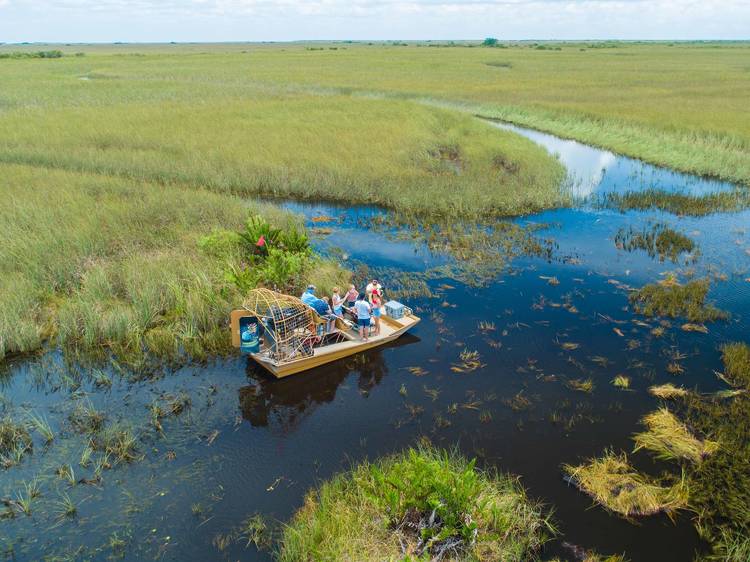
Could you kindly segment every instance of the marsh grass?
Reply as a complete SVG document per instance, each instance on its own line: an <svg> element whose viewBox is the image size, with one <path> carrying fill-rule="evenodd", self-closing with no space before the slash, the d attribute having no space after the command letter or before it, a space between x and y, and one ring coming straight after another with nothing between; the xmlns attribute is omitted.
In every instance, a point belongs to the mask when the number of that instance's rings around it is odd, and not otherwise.
<svg viewBox="0 0 750 562"><path fill-rule="evenodd" d="M139 460L142 457L138 450L138 442L131 427L123 423L118 423L106 427L92 438L92 442L94 450L103 452L107 458L112 457L117 463L128 463Z"/></svg>
<svg viewBox="0 0 750 562"><path fill-rule="evenodd" d="M50 443L55 439L55 434L50 425L46 417L42 414L37 414L33 412L29 412L27 415L29 421L32 426L44 439L46 444Z"/></svg>
<svg viewBox="0 0 750 562"><path fill-rule="evenodd" d="M458 456L429 449L419 449L388 457L373 464L365 462L323 484L319 489L308 494L302 507L283 531L279 559L284 562L309 559L340 560L346 559L371 560L441 557L445 560L501 560L516 561L532 559L553 530L539 506L529 501L514 478L478 471L472 463Z"/></svg>
<svg viewBox="0 0 750 562"><path fill-rule="evenodd" d="M608 450L602 457L590 459L587 463L578 466L564 465L563 468L572 482L606 509L624 516L645 516L663 512L670 514L687 506L688 500L688 492L687 483L684 477L670 487L666 487L635 471L630 465L625 453L618 455Z"/></svg>
<svg viewBox="0 0 750 562"><path fill-rule="evenodd" d="M741 342L736 342L724 345L721 349L724 366L724 375L734 387L735 386L750 389L750 346Z"/></svg>
<svg viewBox="0 0 750 562"><path fill-rule="evenodd" d="M750 206L750 194L745 190L711 193L703 195L693 195L669 192L652 189L653 190L637 191L622 193L607 193L596 202L599 206L616 208L621 211L657 209L678 215L699 217L717 213L737 212Z"/></svg>
<svg viewBox="0 0 750 562"><path fill-rule="evenodd" d="M720 446L718 442L705 439L701 440L694 436L684 423L677 419L675 415L666 408L662 408L643 417L642 423L647 427L647 431L634 435L635 447L634 451L644 448L654 452L658 458L668 460L688 460L695 463L700 463L706 457L716 452Z"/></svg>
<svg viewBox="0 0 750 562"><path fill-rule="evenodd" d="M707 279L693 280L683 285L675 283L665 284L656 283L647 285L629 295L629 299L635 310L640 314L651 316L685 317L692 322L706 322L727 319L728 313L706 303L706 298L710 285Z"/></svg>
<svg viewBox="0 0 750 562"><path fill-rule="evenodd" d="M14 422L9 415L0 420L0 463L3 467L7 468L15 464L19 463L25 453L31 450L33 445L31 437L25 425Z"/></svg>
<svg viewBox="0 0 750 562"><path fill-rule="evenodd" d="M644 250L651 257L657 257L662 261L667 258L676 264L683 253L692 253L696 250L696 245L692 239L662 223L657 223L637 231L632 226L628 229L621 228L615 236L614 240L617 247L629 252L636 250ZM693 253L691 262L697 257Z"/></svg>

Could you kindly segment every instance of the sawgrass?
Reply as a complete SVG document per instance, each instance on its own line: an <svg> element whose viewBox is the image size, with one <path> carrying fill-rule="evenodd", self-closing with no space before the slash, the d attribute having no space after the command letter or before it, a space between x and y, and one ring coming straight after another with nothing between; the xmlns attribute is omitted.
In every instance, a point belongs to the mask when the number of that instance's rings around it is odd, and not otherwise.
<svg viewBox="0 0 750 562"><path fill-rule="evenodd" d="M139 358L145 349L169 359L185 354L196 359L227 350L230 342L225 328L229 312L241 300L238 288L225 277L228 266L241 260L240 255L216 254L200 247L200 240L218 229L239 232L249 212L261 215L281 228L300 227L298 219L269 205L251 204L234 196L98 175L15 165L0 165L5 198L0 212L0 357L40 349L46 342L95 355L110 350L125 357ZM307 272L310 281L326 288L347 281L347 276L338 265L309 256Z"/></svg>
<svg viewBox="0 0 750 562"><path fill-rule="evenodd" d="M647 427L647 431L639 433L634 436L635 446L635 451L645 448L656 453L658 458L668 460L678 460L683 459L698 463L718 450L719 446L718 442L706 439L702 440L693 435L683 422L677 419L675 415L666 408L662 408L643 417L642 423Z"/></svg>
<svg viewBox="0 0 750 562"><path fill-rule="evenodd" d="M41 110L10 112L0 116L0 161L87 172L164 184L176 184L232 194L376 204L399 210L439 216L514 215L560 205L566 201L561 189L563 167L539 145L506 131L502 131L462 113L403 101L287 93L234 96L218 90L207 100L132 102L115 90L106 105L59 107L53 103Z"/></svg>
<svg viewBox="0 0 750 562"><path fill-rule="evenodd" d="M637 472L630 465L625 453L618 455L608 450L602 457L591 459L584 464L576 466L564 465L563 469L573 483L590 496L598 503L607 509L624 516L644 516L664 512L670 514L687 506L688 496L688 489L684 478L669 487L662 486L648 477Z"/></svg>
<svg viewBox="0 0 750 562"><path fill-rule="evenodd" d="M379 43L335 45L337 49L308 50L309 45L300 43L271 45L213 45L60 47L64 52L85 51L86 58L66 57L41 66L38 61L7 61L0 69L0 80L4 84L3 105L37 107L52 99L72 103L83 98L91 105L104 104L114 91L127 100L170 99L212 99L217 91L245 94L251 90L333 93L384 98L390 100L423 99L558 134L685 171L750 183L750 162L746 159L750 141L750 118L745 92L750 89L750 76L746 71L748 43L616 43L600 49L586 43L562 43L543 50L529 43L513 43L504 48L467 48L461 45L429 48L427 44L392 45ZM141 57L122 56L136 51Z"/></svg>
<svg viewBox="0 0 750 562"><path fill-rule="evenodd" d="M440 553L443 560L504 560L508 561L535 560L537 552L552 531L548 520L538 505L529 501L515 478L478 471L473 463L457 455L421 448L381 459L373 463L363 462L347 473L337 475L306 496L304 504L283 531L279 558L282 562L322 560L352 560L369 561L414 559L430 559Z"/></svg>

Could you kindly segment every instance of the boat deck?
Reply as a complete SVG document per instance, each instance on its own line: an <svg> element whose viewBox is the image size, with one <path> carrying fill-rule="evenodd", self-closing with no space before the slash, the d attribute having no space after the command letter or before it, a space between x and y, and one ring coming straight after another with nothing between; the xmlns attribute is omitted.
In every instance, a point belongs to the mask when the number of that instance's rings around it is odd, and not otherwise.
<svg viewBox="0 0 750 562"><path fill-rule="evenodd" d="M381 334L370 336L367 341L360 339L356 326L351 329L337 331L346 340L314 348L313 356L304 357L291 361L278 364L262 352L251 355L258 363L277 377L283 377L340 359L356 353L382 345L397 338L421 320L412 314L399 319L395 319L387 316L381 316Z"/></svg>

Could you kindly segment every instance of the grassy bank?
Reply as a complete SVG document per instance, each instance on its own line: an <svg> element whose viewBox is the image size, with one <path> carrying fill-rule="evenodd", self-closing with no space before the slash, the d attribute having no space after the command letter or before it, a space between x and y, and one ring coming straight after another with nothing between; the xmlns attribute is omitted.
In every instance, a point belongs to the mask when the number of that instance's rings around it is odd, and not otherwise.
<svg viewBox="0 0 750 562"><path fill-rule="evenodd" d="M241 230L250 210L282 228L300 228L295 218L271 206L247 206L246 202L229 195L164 186L97 175L52 170L16 165L1 165L5 200L0 210L0 356L37 350L48 340L69 349L103 352L109 349L138 362L146 349L171 359L184 353L196 359L224 350L228 347L227 313L241 301L240 289L225 276L229 267L241 268L245 258L235 245L205 244L206 236L223 229L229 232ZM346 280L346 274L333 264L310 256L303 263L304 275L324 287Z"/></svg>
<svg viewBox="0 0 750 562"><path fill-rule="evenodd" d="M516 480L507 476L481 472L475 469L474 464L459 456L428 449L417 449L383 459L371 464L365 462L323 484L320 489L309 493L303 506L284 530L279 559L284 562L316 560L428 560L437 559L458 561L479 560L500 560L511 561L532 560L553 529L539 507L530 502Z"/></svg>

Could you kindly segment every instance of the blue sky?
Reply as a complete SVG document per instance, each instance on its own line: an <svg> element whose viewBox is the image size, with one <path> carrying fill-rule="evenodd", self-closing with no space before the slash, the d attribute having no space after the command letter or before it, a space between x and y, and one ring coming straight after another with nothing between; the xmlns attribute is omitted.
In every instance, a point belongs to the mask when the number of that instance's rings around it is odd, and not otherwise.
<svg viewBox="0 0 750 562"><path fill-rule="evenodd" d="M0 0L0 42L45 41L61 42L242 41L320 39L459 39L492 36L507 39L590 39L604 38L629 39L750 39L750 0L304 0Z"/></svg>

